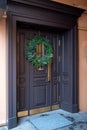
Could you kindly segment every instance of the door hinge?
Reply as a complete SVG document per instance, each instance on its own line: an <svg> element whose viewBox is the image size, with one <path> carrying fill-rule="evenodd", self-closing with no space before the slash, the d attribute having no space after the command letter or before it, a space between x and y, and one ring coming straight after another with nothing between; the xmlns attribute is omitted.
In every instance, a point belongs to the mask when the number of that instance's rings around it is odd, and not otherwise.
<svg viewBox="0 0 87 130"><path fill-rule="evenodd" d="M17 100L17 110L19 110L19 102Z"/></svg>
<svg viewBox="0 0 87 130"><path fill-rule="evenodd" d="M17 81L16 79L17 86L19 86L19 79L17 77Z"/></svg>
<svg viewBox="0 0 87 130"><path fill-rule="evenodd" d="M59 95L58 100L60 103L60 97Z"/></svg>
<svg viewBox="0 0 87 130"><path fill-rule="evenodd" d="M19 57L17 55L17 63L19 63Z"/></svg>
<svg viewBox="0 0 87 130"><path fill-rule="evenodd" d="M60 39L58 44L59 48L61 44L60 43Z"/></svg>
<svg viewBox="0 0 87 130"><path fill-rule="evenodd" d="M58 82L60 82L60 76L58 76Z"/></svg>
<svg viewBox="0 0 87 130"><path fill-rule="evenodd" d="M16 36L17 43L19 43L19 35Z"/></svg>
<svg viewBox="0 0 87 130"><path fill-rule="evenodd" d="M59 59L59 63L60 61L60 55L58 59Z"/></svg>

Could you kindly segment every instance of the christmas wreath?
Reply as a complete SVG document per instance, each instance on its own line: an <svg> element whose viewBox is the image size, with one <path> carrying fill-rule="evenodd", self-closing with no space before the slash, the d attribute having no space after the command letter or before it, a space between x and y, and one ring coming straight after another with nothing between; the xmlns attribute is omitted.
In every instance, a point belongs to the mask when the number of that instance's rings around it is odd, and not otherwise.
<svg viewBox="0 0 87 130"><path fill-rule="evenodd" d="M26 52L25 56L26 54L26 59L34 66L40 68L38 67L42 67L51 62L52 62L53 52L51 45L49 41L48 39L47 41L47 39L37 35L35 37L27 42L26 48ZM36 49L37 49L37 45L38 45L41 44L44 46L44 53L45 51L44 55L40 56L42 55L38 55Z"/></svg>

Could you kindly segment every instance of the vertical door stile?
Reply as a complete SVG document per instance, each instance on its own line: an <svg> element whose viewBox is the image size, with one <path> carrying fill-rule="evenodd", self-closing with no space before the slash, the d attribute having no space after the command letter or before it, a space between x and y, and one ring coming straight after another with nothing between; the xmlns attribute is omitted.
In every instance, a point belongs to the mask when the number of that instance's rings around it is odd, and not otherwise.
<svg viewBox="0 0 87 130"><path fill-rule="evenodd" d="M19 68L18 70L19 66L19 54L18 56L19 52L18 54L19 46L18 47L19 42L19 37L18 32L17 30L16 43L16 62L17 60L16 64L17 68L16 69L17 73L16 78L17 92L17 110L19 110L19 88L18 90L19 82L19 77L18 79L19 72Z"/></svg>

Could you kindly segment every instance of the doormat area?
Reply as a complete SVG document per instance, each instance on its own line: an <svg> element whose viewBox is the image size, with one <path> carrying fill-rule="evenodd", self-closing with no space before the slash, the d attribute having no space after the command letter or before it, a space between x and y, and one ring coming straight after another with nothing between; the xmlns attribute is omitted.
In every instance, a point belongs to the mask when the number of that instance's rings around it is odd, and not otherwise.
<svg viewBox="0 0 87 130"><path fill-rule="evenodd" d="M72 122L68 120L64 117L57 113L42 113L44 114L34 115L29 117L30 122L38 129L36 130L53 130L63 127L67 126L72 124Z"/></svg>

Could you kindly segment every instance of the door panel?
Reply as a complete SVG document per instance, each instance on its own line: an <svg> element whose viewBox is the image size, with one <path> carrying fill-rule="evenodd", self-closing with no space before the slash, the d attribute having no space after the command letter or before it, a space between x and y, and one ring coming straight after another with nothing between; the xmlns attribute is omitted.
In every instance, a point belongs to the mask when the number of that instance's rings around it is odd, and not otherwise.
<svg viewBox="0 0 87 130"><path fill-rule="evenodd" d="M18 28L17 33L17 101L18 111L21 111L34 109L41 108L54 105L59 104L59 93L60 95L59 89L60 91L59 86L60 86L58 78L59 78L60 73L59 66L60 68L59 57L59 44L58 44L60 37L57 33L52 33L48 31L43 31L43 29L41 30L36 29L32 29ZM25 55L26 44L28 40L33 38L33 36L37 34L48 39L52 45L54 54L53 59L53 61L51 65L51 79L52 80L48 81L48 65L47 65L40 70L37 69L33 66L26 60Z"/></svg>
<svg viewBox="0 0 87 130"><path fill-rule="evenodd" d="M59 74L60 71L60 67L59 69L60 65L59 60L59 54L60 56L59 51L59 38L61 38L57 35L59 34L55 35L53 35L53 49L54 53L52 67L52 105L58 103L59 101L59 78L60 72Z"/></svg>
<svg viewBox="0 0 87 130"><path fill-rule="evenodd" d="M73 62L72 64L73 58L72 52L73 46L71 40L71 35L68 31L68 33L64 33L63 37L62 38L62 75L61 90L61 108L66 109L64 110L73 111L71 110L72 108L72 98L73 84L72 80L73 78L72 73L73 75L73 67L72 69Z"/></svg>
<svg viewBox="0 0 87 130"><path fill-rule="evenodd" d="M27 63L25 61L25 51L24 53L25 43L24 45L25 41L25 33L20 33L19 37L17 39L17 97L18 103L17 101L17 106L19 110L26 110L27 108L27 103L26 90L26 86L28 86L27 81L27 77L28 79L27 74Z"/></svg>
<svg viewBox="0 0 87 130"><path fill-rule="evenodd" d="M47 78L47 67L43 67L43 70L38 70L31 65L31 66L30 70L33 70L31 71L30 72L30 108L34 108L39 107L50 105L49 103L50 95L49 96L50 90L50 83L48 83Z"/></svg>

